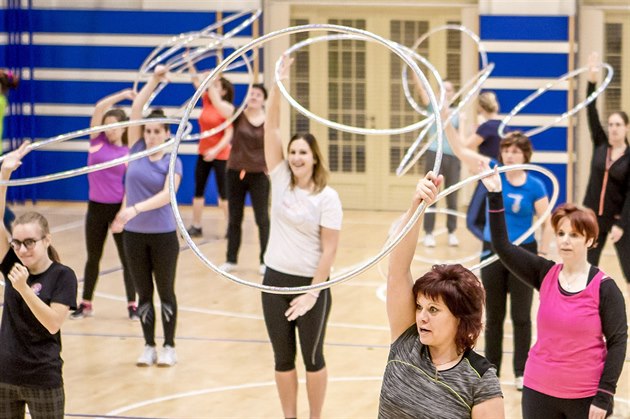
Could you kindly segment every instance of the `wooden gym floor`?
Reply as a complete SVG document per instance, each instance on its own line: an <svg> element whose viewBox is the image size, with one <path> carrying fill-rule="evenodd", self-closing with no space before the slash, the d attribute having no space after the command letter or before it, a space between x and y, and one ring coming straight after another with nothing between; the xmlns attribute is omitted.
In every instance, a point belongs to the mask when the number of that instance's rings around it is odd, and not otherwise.
<svg viewBox="0 0 630 419"><path fill-rule="evenodd" d="M139 368L134 364L144 345L139 322L128 321L120 265L111 236L107 242L94 302L95 317L79 320L67 320L62 329L65 389L67 417L170 418L275 418L282 416L273 378L273 357L262 317L259 291L231 283L208 270L188 248L182 248L178 263L176 286L179 314L176 343L179 362L174 368ZM324 418L369 418L377 416L381 378L388 354L389 336L384 301L386 260L358 277L333 288L333 307L327 331L325 350L330 380L324 410ZM341 241L335 265L337 271L348 268L377 253L387 236L387 232L399 213L346 211ZM53 242L65 263L74 269L78 277L82 278L85 260L84 229L85 204L40 202L34 208L49 218L53 234ZM196 240L204 254L215 264L224 263L226 222L217 207L206 207L204 214L204 238ZM417 254L428 258L455 259L478 253L481 246L466 230L462 219L457 233L461 243L458 248L448 248L442 219L438 216L436 233L438 245L435 249L426 249L419 243ZM237 276L256 282L262 281L257 272L257 234L252 213L247 210ZM515 390L511 368L512 346L511 324L508 318L506 322L502 380L507 418L520 418L520 393ZM625 367L619 383L614 418L630 418L630 359L626 359ZM615 279L622 290L627 293L613 249L606 247L601 266ZM308 417L304 372L298 353L298 369L301 380L299 398L299 417ZM183 220L190 221L190 207L182 207ZM429 265L416 263L414 274L423 272ZM162 344L161 323L157 324L158 345ZM32 206L12 208L19 213ZM476 347L483 352L483 338ZM78 297L80 301L82 287L80 283Z"/></svg>

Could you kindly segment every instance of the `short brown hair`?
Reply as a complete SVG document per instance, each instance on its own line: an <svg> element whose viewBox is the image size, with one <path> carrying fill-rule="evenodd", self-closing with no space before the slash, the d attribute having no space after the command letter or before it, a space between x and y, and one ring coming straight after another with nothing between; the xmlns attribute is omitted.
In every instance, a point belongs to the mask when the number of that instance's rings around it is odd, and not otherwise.
<svg viewBox="0 0 630 419"><path fill-rule="evenodd" d="M599 233L599 227L597 221L597 217L592 209L579 207L570 203L566 203L556 208L552 214L551 220L551 224L555 232L557 233L561 220L565 217L569 219L572 228L586 238L586 241L593 238L593 242L590 247L592 248L596 247Z"/></svg>
<svg viewBox="0 0 630 419"><path fill-rule="evenodd" d="M518 147L522 151L524 155L524 162L529 164L533 152L533 148L530 139L520 131L514 131L507 134L506 137L501 140L500 145L500 152L498 158L499 162L503 164L501 153L504 148L508 148L514 145Z"/></svg>
<svg viewBox="0 0 630 419"><path fill-rule="evenodd" d="M483 328L482 318L485 299L485 292L479 279L469 270L459 264L444 265L434 265L431 270L415 281L413 288L414 300L417 301L418 295L421 294L433 300L441 298L451 312L459 321L458 329L455 338L455 342L459 354L474 347L475 343Z"/></svg>

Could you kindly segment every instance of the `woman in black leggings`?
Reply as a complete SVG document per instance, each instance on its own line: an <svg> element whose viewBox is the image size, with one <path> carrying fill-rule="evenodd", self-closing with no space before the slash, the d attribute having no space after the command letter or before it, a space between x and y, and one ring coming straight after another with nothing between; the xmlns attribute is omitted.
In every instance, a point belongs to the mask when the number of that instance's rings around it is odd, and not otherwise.
<svg viewBox="0 0 630 419"><path fill-rule="evenodd" d="M236 268L241 241L242 227L246 194L249 192L256 223L258 227L260 248L259 259L259 274L264 274L265 267L263 259L269 236L269 216L268 211L270 186L263 151L263 146L265 127L265 116L264 103L267 98L267 92L263 85L257 84L252 86L247 101L247 106L243 113L233 122L234 131L231 151L227 166L228 230L227 261L219 267L228 273Z"/></svg>
<svg viewBox="0 0 630 419"><path fill-rule="evenodd" d="M85 224L85 233L87 253L87 259L84 271L84 285L81 305L70 315L72 320L92 316L94 312L92 301L99 274L99 267L110 226L121 207L124 196L124 178L127 166L123 164L88 174L89 198ZM94 165L112 160L129 154L126 128L114 128L91 136L88 154L88 165ZM121 108L109 108L126 99L133 99L135 93L130 89L126 89L101 99L96 105L90 122L91 127L125 121L129 118ZM113 236L123 269L123 277L127 300L128 315L131 320L138 320L135 288L128 269L123 247L122 233L114 233Z"/></svg>
<svg viewBox="0 0 630 419"><path fill-rule="evenodd" d="M615 246L620 264L630 293L630 149L627 137L630 128L628 116L624 111L615 111L608 117L608 136L603 129L599 119L595 100L588 105L588 121L593 144L593 154L590 174L584 201L585 206L592 209L596 213L599 229L599 235L593 248L589 249L588 262L598 267L602 250L608 237ZM599 69L596 65L598 61L597 53L593 53L589 58L590 69L587 96L595 90Z"/></svg>
<svg viewBox="0 0 630 419"><path fill-rule="evenodd" d="M336 192L327 185L328 172L316 140L312 134L295 134L289 142L285 160L280 132L280 101L278 88L275 84L269 99L265 124L264 153L272 184L272 208L271 231L268 249L265 255L266 272L263 283L270 286L291 287L321 283L327 280L336 254L342 219L341 203ZM289 419L297 416L297 393L298 379L295 366L296 346L296 330L299 335L303 360L306 367L307 388L311 418L317 418L321 416L327 382L327 372L323 352L323 344L326 326L331 304L330 291L326 289L297 295L280 295L263 293L262 298L265 321L274 351L275 365L275 378L284 416ZM285 79L288 75L290 61L284 56L280 76Z"/></svg>
<svg viewBox="0 0 630 419"><path fill-rule="evenodd" d="M175 279L179 248L175 221L170 204L168 173L170 155L163 150L129 163L125 180L126 192L126 207L118 213L111 229L115 231L124 231L123 237L125 254L129 263L129 267L139 298L138 312L145 341L144 349L136 363L139 366L150 366L155 363L166 368L175 365L177 361L174 342L177 319L177 302L175 294ZM131 154L156 147L164 143L170 136L169 124L153 122L140 126L130 127L128 131ZM142 110L149 97L166 73L166 68L158 66L153 76L145 85L133 101L130 119L135 120L142 118ZM164 344L158 355L156 348L155 335L156 314L153 301L154 287L160 296L162 324L164 333ZM180 186L182 173L182 161L177 158L175 166L175 191ZM164 113L160 110L153 110L147 118L164 118Z"/></svg>

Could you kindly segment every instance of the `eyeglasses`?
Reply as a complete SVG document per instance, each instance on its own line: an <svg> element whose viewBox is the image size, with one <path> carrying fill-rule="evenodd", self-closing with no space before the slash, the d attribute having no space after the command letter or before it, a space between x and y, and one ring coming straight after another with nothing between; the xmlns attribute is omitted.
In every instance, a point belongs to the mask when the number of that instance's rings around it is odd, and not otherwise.
<svg viewBox="0 0 630 419"><path fill-rule="evenodd" d="M44 237L37 239L28 238L22 241L15 239L11 240L10 245L13 249L15 251L19 251L19 250L22 246L23 245L27 250L31 250L35 247L36 243L44 239Z"/></svg>

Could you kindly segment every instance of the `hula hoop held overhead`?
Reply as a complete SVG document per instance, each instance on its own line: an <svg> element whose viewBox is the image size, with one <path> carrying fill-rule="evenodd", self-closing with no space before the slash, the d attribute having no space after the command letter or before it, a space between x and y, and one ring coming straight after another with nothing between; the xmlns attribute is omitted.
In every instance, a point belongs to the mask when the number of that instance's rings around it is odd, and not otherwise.
<svg viewBox="0 0 630 419"><path fill-rule="evenodd" d="M279 37L303 32L318 31L328 31L356 35L377 43L387 48L401 59L411 68L425 86L429 87L428 80L414 61L390 41L370 32L358 29L336 25L324 24L314 24L286 28L272 32L254 40L235 51L211 72L203 81L193 96L184 114L179 128L175 136L175 142L169 167L169 187L171 198L171 202L177 225L182 236L195 255L210 269L221 276L235 283L257 289L264 292L279 294L293 294L323 289L344 282L365 271L385 257L413 226L425 210L426 204L421 204L408 223L400 232L395 239L391 241L375 256L371 258L364 264L333 278L325 283L300 287L291 287L287 288L268 286L244 280L221 270L206 257L192 240L187 232L177 205L174 184L175 162L180 142L184 136L184 126L188 121L193 108L192 105L198 101L208 83L216 79L224 68L243 54L252 49ZM436 111L435 120L436 128L438 132L438 148L434 171L439 172L442 154L441 143L443 128L443 123ZM433 109L439 110L439 105L436 98L431 89L427 89L429 93L429 99Z"/></svg>
<svg viewBox="0 0 630 419"><path fill-rule="evenodd" d="M543 126L532 129L523 134L530 137L541 133L554 126L585 108L599 96L609 85L614 75L614 70L608 63L600 63L597 67L606 69L607 73L605 78L601 85L583 101L574 106L571 110L565 112L553 121ZM591 70L589 66L585 66L564 74L557 79L544 85L517 104L501 122L498 128L498 135L505 138L505 129L509 123L523 108L549 90L556 84Z"/></svg>
<svg viewBox="0 0 630 419"><path fill-rule="evenodd" d="M0 185L15 186L21 186L47 182L69 178L105 169L139 159L165 149L174 144L172 137L170 140L149 149L105 162L93 165L87 165L80 168L59 172L47 175L19 179L15 179L4 181L0 180ZM111 129L142 125L149 123L174 124L179 124L181 119L175 118L151 118L147 119L117 122L76 131L64 134L31 144L26 148L30 151L38 150L47 146ZM190 133L192 130L192 125L187 123L184 129L184 133ZM0 163L5 157L6 155L0 157Z"/></svg>

